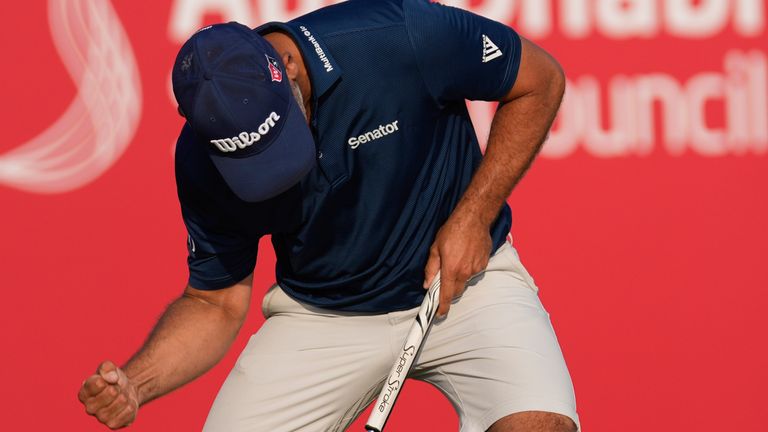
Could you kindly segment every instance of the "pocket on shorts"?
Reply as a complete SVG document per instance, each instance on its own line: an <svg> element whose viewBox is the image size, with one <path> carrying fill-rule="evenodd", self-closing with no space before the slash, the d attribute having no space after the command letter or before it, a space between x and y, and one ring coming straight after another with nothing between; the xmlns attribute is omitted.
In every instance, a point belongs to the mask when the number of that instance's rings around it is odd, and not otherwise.
<svg viewBox="0 0 768 432"><path fill-rule="evenodd" d="M266 293L262 301L262 313L265 319L281 314L293 314L297 313L315 315L322 315L321 310L304 304L289 296L278 284L274 284Z"/></svg>
<svg viewBox="0 0 768 432"><path fill-rule="evenodd" d="M280 290L279 285L275 284L269 288L267 292L264 296L262 302L262 314L265 319L269 318L272 314L272 310L271 306L272 300L276 292Z"/></svg>
<svg viewBox="0 0 768 432"><path fill-rule="evenodd" d="M518 254L516 250L509 242L505 242L491 258L488 266L487 271L507 271L513 273L515 277L523 282L533 291L538 293L538 288L535 283L533 278L521 262Z"/></svg>

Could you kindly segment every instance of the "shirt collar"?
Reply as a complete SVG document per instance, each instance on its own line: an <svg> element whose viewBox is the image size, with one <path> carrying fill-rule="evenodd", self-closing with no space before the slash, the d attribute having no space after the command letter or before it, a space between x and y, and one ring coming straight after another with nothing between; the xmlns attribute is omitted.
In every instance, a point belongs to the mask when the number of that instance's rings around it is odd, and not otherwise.
<svg viewBox="0 0 768 432"><path fill-rule="evenodd" d="M318 99L334 85L341 78L342 70L331 54L323 40L307 26L299 22L292 21L287 23L272 22L259 26L255 30L258 34L263 35L275 31L282 31L288 33L296 43L303 54L304 60L309 72L314 98Z"/></svg>

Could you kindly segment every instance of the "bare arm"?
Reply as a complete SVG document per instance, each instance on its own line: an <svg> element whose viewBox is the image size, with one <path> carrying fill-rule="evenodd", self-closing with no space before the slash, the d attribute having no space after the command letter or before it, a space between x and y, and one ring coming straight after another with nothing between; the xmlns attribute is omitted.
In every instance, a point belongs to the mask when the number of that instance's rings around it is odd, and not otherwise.
<svg viewBox="0 0 768 432"><path fill-rule="evenodd" d="M494 117L485 156L463 196L448 220L439 232L430 250L430 257L425 270L425 286L440 269L442 288L439 315L447 314L452 299L461 294L468 279L486 267L492 245L489 230L501 207L532 162L544 141L555 117L564 93L565 79L559 64L543 50L523 38L521 64L517 80L510 92L500 101L500 105Z"/></svg>
<svg viewBox="0 0 768 432"><path fill-rule="evenodd" d="M112 429L126 426L134 420L139 406L171 391L197 378L221 360L233 342L246 317L250 300L252 275L230 288L212 291L201 291L188 286L182 296L170 304L140 350L121 369L108 361L101 364L96 373L85 381L78 395L87 412Z"/></svg>
<svg viewBox="0 0 768 432"><path fill-rule="evenodd" d="M464 215L478 221L489 228L505 201L531 164L543 143L554 120L564 93L565 79L562 71L554 59L544 51L523 38L522 63L516 84L501 102L499 108L494 116L485 156L473 179L454 212L458 216Z"/></svg>

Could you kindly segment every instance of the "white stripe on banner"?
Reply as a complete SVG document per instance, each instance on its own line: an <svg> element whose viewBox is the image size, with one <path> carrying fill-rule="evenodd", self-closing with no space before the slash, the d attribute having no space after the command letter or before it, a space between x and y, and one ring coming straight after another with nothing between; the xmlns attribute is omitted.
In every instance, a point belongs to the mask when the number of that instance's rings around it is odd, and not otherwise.
<svg viewBox="0 0 768 432"><path fill-rule="evenodd" d="M55 123L31 140L0 156L0 183L27 191L41 193L63 193L79 188L97 179L117 161L130 143L137 129L141 115L142 99L140 79L134 54L121 22L110 2L101 0L49 0L48 5L50 27L55 46L77 90L77 95L68 108Z"/></svg>

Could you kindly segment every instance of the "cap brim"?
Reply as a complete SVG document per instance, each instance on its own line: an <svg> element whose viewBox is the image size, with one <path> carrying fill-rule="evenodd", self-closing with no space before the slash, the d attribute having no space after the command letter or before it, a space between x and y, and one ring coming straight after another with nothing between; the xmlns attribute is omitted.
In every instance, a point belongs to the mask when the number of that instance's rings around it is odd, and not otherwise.
<svg viewBox="0 0 768 432"><path fill-rule="evenodd" d="M260 202L274 197L296 185L315 166L315 143L305 118L296 102L292 100L289 105L285 120L279 132L279 136L264 151L245 158L235 158L227 157L213 151L209 151L212 161L232 191L242 200L248 202Z"/></svg>

